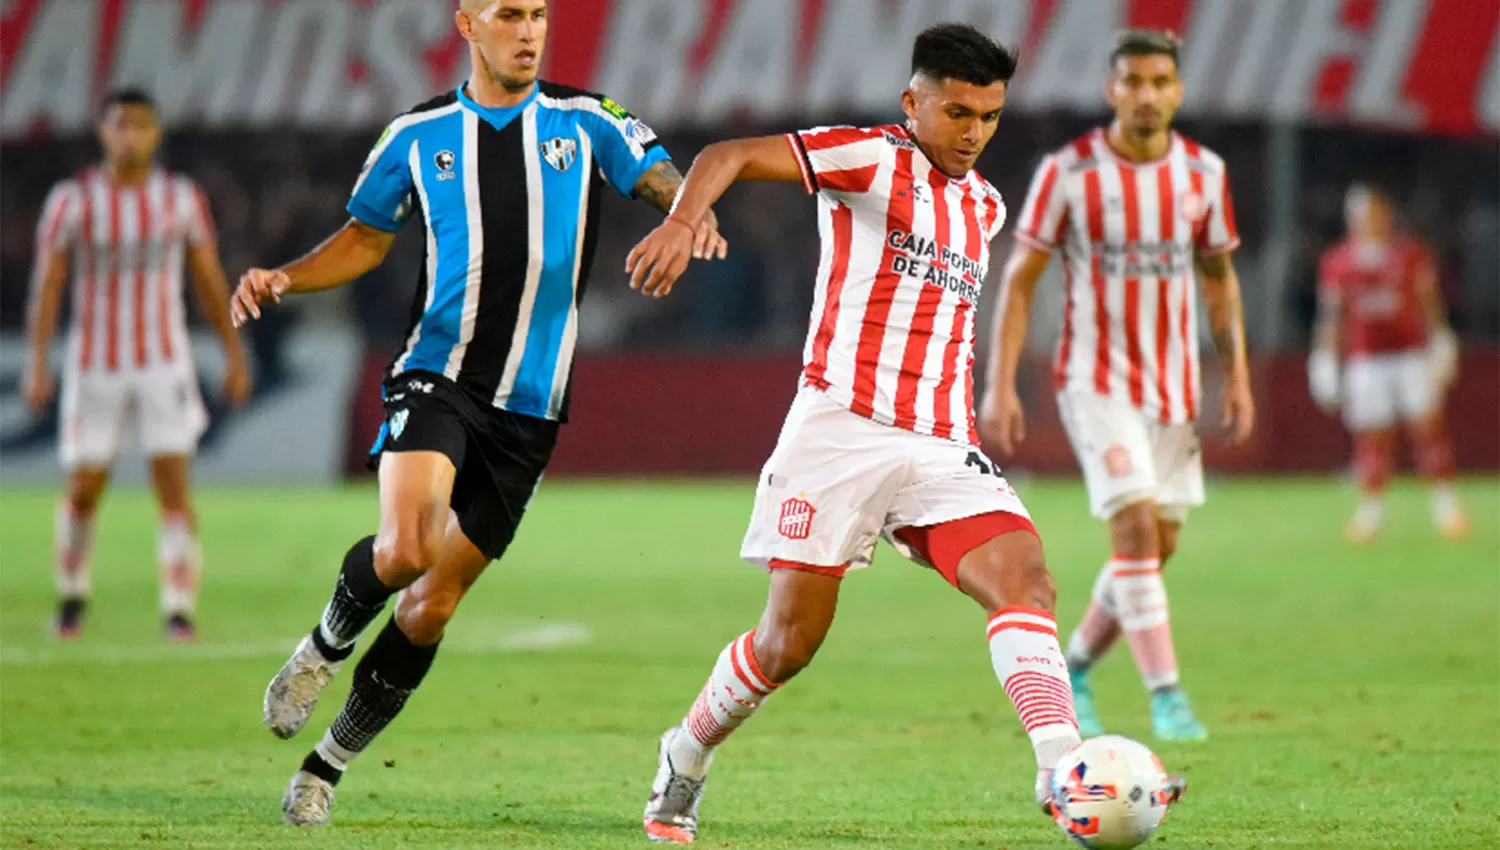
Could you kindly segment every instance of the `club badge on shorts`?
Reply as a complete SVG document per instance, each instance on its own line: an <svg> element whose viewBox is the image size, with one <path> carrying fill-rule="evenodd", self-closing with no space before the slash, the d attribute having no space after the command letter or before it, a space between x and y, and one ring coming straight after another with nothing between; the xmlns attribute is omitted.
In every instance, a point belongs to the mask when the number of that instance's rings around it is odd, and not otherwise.
<svg viewBox="0 0 1500 850"><path fill-rule="evenodd" d="M399 438L407 422L409 412L406 408L397 411L391 416L389 426L392 440Z"/></svg>
<svg viewBox="0 0 1500 850"><path fill-rule="evenodd" d="M804 540L809 537L812 521L816 511L811 503L800 497L788 499L782 503L778 528L779 533L788 539L797 540Z"/></svg>
<svg viewBox="0 0 1500 850"><path fill-rule="evenodd" d="M1124 445L1116 444L1111 446L1104 452L1103 459L1106 470L1111 477L1122 478L1130 475L1133 467L1129 450Z"/></svg>

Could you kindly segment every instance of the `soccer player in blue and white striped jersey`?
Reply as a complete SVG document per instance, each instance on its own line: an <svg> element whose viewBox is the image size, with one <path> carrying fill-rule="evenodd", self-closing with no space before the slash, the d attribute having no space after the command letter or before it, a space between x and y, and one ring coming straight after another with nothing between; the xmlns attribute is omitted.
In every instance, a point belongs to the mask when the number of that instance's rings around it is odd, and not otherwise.
<svg viewBox="0 0 1500 850"><path fill-rule="evenodd" d="M723 255L726 247L712 218L698 225L669 215L682 179L649 127L607 97L538 79L548 23L546 0L461 0L455 22L469 45L473 71L467 84L395 118L377 141L352 192L348 224L308 255L279 269L252 269L243 277L231 307L237 324L259 316L259 304L288 294L332 288L355 279L383 261L401 227L415 215L426 224L425 260L407 339L388 370L383 393L387 417L371 455L379 470L381 513L379 531L350 548L323 617L271 683L264 699L265 722L278 737L292 737L306 723L323 688L353 651L355 639L398 590L405 589L389 622L360 660L345 707L293 777L282 802L288 823L326 825L334 787L347 766L397 714L431 665L445 627L463 596L487 565L505 553L541 475L566 415L580 304L591 264L599 220L598 195L606 186L654 205L694 233L697 256Z"/></svg>

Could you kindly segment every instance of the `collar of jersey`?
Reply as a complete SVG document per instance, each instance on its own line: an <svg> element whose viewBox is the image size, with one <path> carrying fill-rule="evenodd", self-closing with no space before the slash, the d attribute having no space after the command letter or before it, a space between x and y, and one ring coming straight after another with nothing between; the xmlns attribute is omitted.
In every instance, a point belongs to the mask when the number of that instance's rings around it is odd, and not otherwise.
<svg viewBox="0 0 1500 850"><path fill-rule="evenodd" d="M457 98L464 107L472 111L497 131L502 130L536 100L540 93L540 85L539 81L534 86L531 94L519 104L509 107L491 108L480 105L473 101L465 92L463 85L457 89Z"/></svg>

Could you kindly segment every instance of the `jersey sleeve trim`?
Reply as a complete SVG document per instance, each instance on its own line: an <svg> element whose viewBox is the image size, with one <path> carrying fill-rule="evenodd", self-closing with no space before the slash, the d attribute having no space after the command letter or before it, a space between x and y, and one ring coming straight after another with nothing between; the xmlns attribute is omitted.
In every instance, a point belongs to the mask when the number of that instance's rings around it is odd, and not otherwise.
<svg viewBox="0 0 1500 850"><path fill-rule="evenodd" d="M804 188L809 195L816 193L817 187L813 178L813 168L809 160L808 155L799 133L792 132L785 134L799 168Z"/></svg>
<svg viewBox="0 0 1500 850"><path fill-rule="evenodd" d="M1018 229L1014 235L1015 240L1034 250L1051 255L1055 250L1055 246L1047 243L1032 236L1024 230Z"/></svg>

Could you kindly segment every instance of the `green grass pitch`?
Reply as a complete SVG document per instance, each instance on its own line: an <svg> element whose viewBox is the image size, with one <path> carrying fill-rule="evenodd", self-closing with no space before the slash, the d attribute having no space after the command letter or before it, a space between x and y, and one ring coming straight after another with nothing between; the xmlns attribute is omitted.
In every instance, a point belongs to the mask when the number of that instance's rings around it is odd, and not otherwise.
<svg viewBox="0 0 1500 850"><path fill-rule="evenodd" d="M332 829L305 833L280 825L279 798L286 779L341 705L350 672L342 674L299 739L279 742L259 725L261 692L299 635L315 623L346 545L374 528L374 491L206 492L200 499L207 563L199 646L163 647L157 620L153 509L144 493L111 494L97 535L93 615L80 642L58 647L42 630L53 601L49 568L53 493L9 489L0 495L0 845L7 847L445 847L610 848L645 846L638 826L659 732L685 712L723 644L755 623L765 595L764 576L735 558L750 504L749 482L545 484L515 546L465 601L423 690L339 786ZM1353 550L1338 535L1353 495L1337 482L1213 482L1208 506L1193 516L1167 578L1184 681L1213 737L1205 745L1153 745L1167 765L1188 774L1192 786L1152 848L1472 848L1500 846L1500 489L1491 477L1464 485L1476 531L1466 543L1443 543L1428 529L1423 491L1406 483L1391 494L1387 534L1372 548ZM1031 805L1032 753L989 666L982 612L936 577L883 550L872 569L847 579L838 621L818 660L723 748L707 789L699 845L714 848L1060 848L1069 845ZM1044 536L1065 630L1077 620L1108 545L1074 481L1038 481L1020 487ZM1105 724L1150 743L1146 698L1123 648L1100 667L1095 683Z"/></svg>

